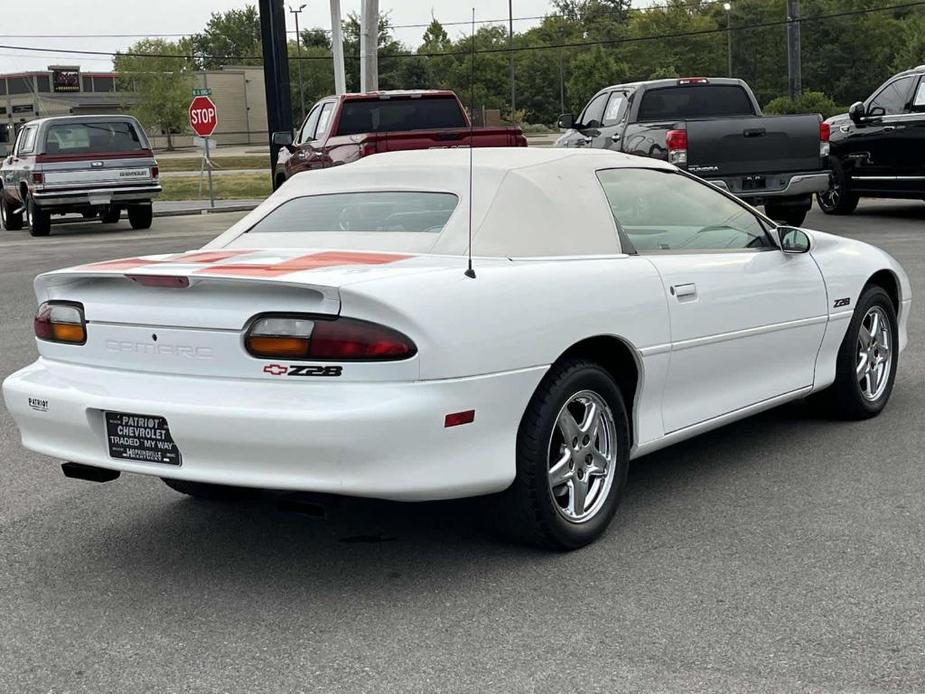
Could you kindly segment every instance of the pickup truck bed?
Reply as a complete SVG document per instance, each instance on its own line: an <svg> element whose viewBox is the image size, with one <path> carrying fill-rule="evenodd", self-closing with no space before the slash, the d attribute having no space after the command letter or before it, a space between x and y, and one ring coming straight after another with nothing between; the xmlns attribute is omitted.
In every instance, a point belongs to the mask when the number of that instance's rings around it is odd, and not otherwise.
<svg viewBox="0 0 925 694"><path fill-rule="evenodd" d="M567 129L557 142L557 146L609 148L631 154L667 160L755 205L763 204L769 217L794 225L800 225L811 205L812 194L828 190L830 175L828 168L829 127L818 114L775 116L763 116L753 93L743 81L731 79L685 78L614 85L601 90L587 105L577 120L564 113L559 126Z"/></svg>
<svg viewBox="0 0 925 694"><path fill-rule="evenodd" d="M354 162L363 157L391 151L438 148L526 146L526 140L521 130L515 127L471 127L468 117L457 96L451 91L428 90L424 91L390 91L327 97L313 106L294 138L287 133L274 134L274 142L285 146L280 152L274 179L277 187L295 173Z"/></svg>

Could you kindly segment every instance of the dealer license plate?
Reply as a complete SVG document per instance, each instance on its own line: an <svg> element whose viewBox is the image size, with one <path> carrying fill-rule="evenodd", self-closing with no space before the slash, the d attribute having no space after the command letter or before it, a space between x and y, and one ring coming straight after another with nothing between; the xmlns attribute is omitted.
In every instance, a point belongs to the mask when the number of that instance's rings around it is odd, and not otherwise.
<svg viewBox="0 0 925 694"><path fill-rule="evenodd" d="M108 411L104 413L108 449L111 457L135 462L156 463L172 465L181 465L181 456L179 450L171 435L166 419L160 416L124 413Z"/></svg>

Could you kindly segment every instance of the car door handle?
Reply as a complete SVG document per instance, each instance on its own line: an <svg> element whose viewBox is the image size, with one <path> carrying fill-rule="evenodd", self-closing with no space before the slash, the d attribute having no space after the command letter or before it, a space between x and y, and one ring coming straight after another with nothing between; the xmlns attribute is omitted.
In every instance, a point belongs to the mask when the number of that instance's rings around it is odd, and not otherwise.
<svg viewBox="0 0 925 694"><path fill-rule="evenodd" d="M611 141L615 143L621 141L622 137L620 133L615 133L610 136Z"/></svg>
<svg viewBox="0 0 925 694"><path fill-rule="evenodd" d="M674 285L670 287L670 293L680 300L684 298L696 297L696 285L692 283Z"/></svg>

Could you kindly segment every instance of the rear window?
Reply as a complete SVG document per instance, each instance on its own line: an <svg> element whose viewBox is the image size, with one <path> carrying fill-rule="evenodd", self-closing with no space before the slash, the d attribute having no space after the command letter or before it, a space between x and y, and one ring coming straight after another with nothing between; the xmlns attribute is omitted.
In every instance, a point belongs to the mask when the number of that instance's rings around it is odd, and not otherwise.
<svg viewBox="0 0 925 694"><path fill-rule="evenodd" d="M47 129L45 148L46 154L80 154L139 151L146 148L133 124L129 122L82 122L78 123L54 124Z"/></svg>
<svg viewBox="0 0 925 694"><path fill-rule="evenodd" d="M430 97L422 98L379 99L368 101L358 101L350 100L344 101L337 134L342 135L423 129L454 128L461 128L467 125L458 101L453 97Z"/></svg>
<svg viewBox="0 0 925 694"><path fill-rule="evenodd" d="M280 205L249 230L253 233L307 232L413 232L436 233L441 231L457 205L458 199L455 194L431 192L359 192L318 195L296 198Z"/></svg>
<svg viewBox="0 0 925 694"><path fill-rule="evenodd" d="M644 121L672 120L714 117L755 115L752 105L747 93L742 87L733 85L692 85L661 88L646 91L642 99L637 120Z"/></svg>

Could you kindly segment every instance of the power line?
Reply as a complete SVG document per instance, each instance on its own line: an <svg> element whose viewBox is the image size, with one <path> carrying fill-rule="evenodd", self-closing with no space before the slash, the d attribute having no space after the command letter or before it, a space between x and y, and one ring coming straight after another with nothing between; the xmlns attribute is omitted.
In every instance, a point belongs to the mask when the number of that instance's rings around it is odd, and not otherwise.
<svg viewBox="0 0 925 694"><path fill-rule="evenodd" d="M486 54L587 47L641 42L725 33L730 30L725 26L711 29L599 40L528 46L513 48L504 47L477 49L475 54ZM0 49L47 53L101 56L123 56L127 57L226 60L230 61L261 60L261 55L217 55L161 54L33 47L16 45L0 44ZM823 15L803 16L798 21L803 23L870 14L895 10L925 6L925 0L916 1L887 6L838 12ZM414 58L456 56L465 57L471 51L441 51L441 52L379 54L381 58ZM788 25L791 20L784 19L731 27L732 31L737 32ZM291 60L331 60L331 55L290 57ZM358 61L358 55L344 56Z"/></svg>

